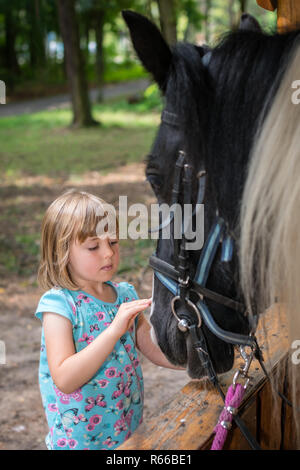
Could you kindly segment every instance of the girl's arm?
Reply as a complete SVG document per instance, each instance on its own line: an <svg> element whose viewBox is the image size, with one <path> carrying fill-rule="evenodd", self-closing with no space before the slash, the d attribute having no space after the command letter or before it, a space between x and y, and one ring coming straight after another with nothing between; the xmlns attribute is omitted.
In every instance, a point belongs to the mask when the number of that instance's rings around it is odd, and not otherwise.
<svg viewBox="0 0 300 470"><path fill-rule="evenodd" d="M55 384L62 392L68 394L72 393L86 383L95 375L106 359L113 350L116 343L121 336L129 329L137 314L149 306L149 299L142 299L121 304L121 305L112 323L88 345L80 351L76 352L73 339L72 329L72 325L70 321L64 317L55 313L47 312L43 314L43 323L47 355L50 373Z"/></svg>
<svg viewBox="0 0 300 470"><path fill-rule="evenodd" d="M142 354L148 359L155 364L162 367L179 370L187 370L180 366L176 366L170 363L157 345L153 343L150 335L151 327L148 322L144 315L141 313L139 316L137 328L136 337L137 347Z"/></svg>
<svg viewBox="0 0 300 470"><path fill-rule="evenodd" d="M98 336L98 337L82 350L76 353L73 338L71 322L66 318L54 313L44 313L43 319L43 323L47 355L50 373L55 384L63 393L68 394L72 393L79 388L93 377L109 355L113 350L116 343L119 339L111 325Z"/></svg>

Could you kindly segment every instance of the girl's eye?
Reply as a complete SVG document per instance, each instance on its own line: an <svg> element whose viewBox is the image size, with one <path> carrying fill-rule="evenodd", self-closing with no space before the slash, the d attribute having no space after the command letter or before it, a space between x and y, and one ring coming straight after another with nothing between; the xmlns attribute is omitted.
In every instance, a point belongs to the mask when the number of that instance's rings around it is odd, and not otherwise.
<svg viewBox="0 0 300 470"><path fill-rule="evenodd" d="M98 247L98 245L97 245L94 247L88 248L89 251L95 251ZM110 241L110 245L116 245L118 242L118 240L114 241Z"/></svg>

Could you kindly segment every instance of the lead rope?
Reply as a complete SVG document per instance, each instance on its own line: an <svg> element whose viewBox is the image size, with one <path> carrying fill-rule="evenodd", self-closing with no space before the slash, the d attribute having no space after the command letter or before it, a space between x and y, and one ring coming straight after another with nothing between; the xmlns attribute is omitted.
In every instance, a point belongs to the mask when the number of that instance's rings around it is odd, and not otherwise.
<svg viewBox="0 0 300 470"><path fill-rule="evenodd" d="M244 368L240 367L234 374L233 381L228 390L225 399L223 392L224 407L221 413L217 424L214 430L215 436L210 450L222 450L227 437L228 432L231 428L233 419L238 424L242 433L246 438L252 449L261 450L261 449L254 437L249 435L249 433L245 431L243 422L241 423L237 414L239 408L242 403L245 393L251 379L248 374L253 358L260 358L262 362L263 360L261 352L255 337L255 341L257 349L251 348L251 352L248 354L243 346L240 346L240 353L244 361ZM245 384L237 383L237 381L240 376L246 380Z"/></svg>
<svg viewBox="0 0 300 470"><path fill-rule="evenodd" d="M226 398L219 383L217 375L214 370L207 348L206 341L202 330L195 325L190 325L184 320L180 320L180 327L186 326L189 331L194 347L199 357L201 363L207 371L209 380L216 388L222 399L225 404L225 408L231 405L226 405ZM240 351L245 363L244 367L237 370L233 378L231 389L235 391L237 386L238 390L241 384L236 382L240 376L247 381L243 387L245 392L250 380L248 372L254 353L252 350L250 354L245 353L245 347L240 347ZM233 419L252 450L262 450L254 437L250 433L242 419L238 415L237 413L232 413L230 424ZM227 432L224 436L226 440ZM230 396L229 394L228 400L230 400ZM227 421L222 419L221 421Z"/></svg>
<svg viewBox="0 0 300 470"><path fill-rule="evenodd" d="M225 400L225 405L221 413L218 422L214 430L215 436L210 450L222 450L227 437L228 431L231 429L232 425L233 416L237 414L238 409L242 403L245 392L245 388L239 383L234 386L233 383L228 389Z"/></svg>

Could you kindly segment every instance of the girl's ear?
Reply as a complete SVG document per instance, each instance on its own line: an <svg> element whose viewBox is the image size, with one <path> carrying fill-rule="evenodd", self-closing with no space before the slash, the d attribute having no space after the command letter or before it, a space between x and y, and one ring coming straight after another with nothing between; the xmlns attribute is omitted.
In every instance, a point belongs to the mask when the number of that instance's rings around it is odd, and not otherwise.
<svg viewBox="0 0 300 470"><path fill-rule="evenodd" d="M171 62L172 56L171 50L156 26L145 17L137 13L130 10L123 10L122 13L124 19L129 29L133 45L137 54L143 65L153 76L162 91L165 91L165 87L168 73Z"/></svg>

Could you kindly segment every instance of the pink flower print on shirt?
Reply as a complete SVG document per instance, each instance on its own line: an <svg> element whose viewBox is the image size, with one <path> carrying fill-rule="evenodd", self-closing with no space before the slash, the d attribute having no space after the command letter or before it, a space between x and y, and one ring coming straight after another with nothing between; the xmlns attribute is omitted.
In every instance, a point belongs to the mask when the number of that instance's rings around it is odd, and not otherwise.
<svg viewBox="0 0 300 470"><path fill-rule="evenodd" d="M128 364L129 365L126 365L124 369L127 374L131 373L132 369L132 365Z"/></svg>
<svg viewBox="0 0 300 470"><path fill-rule="evenodd" d="M78 442L77 441L73 439L69 439L68 442L70 448L73 449L77 446Z"/></svg>
<svg viewBox="0 0 300 470"><path fill-rule="evenodd" d="M130 428L131 425L131 422L134 411L131 409L125 416L125 420L127 424Z"/></svg>
<svg viewBox="0 0 300 470"><path fill-rule="evenodd" d="M137 358L133 360L133 365L135 369L139 366L139 362L140 363L138 358Z"/></svg>
<svg viewBox="0 0 300 470"><path fill-rule="evenodd" d="M124 413L122 413L122 415L120 419L115 422L114 426L115 434L116 436L120 434L122 431L126 431L128 428L128 427L125 421L124 417Z"/></svg>
<svg viewBox="0 0 300 470"><path fill-rule="evenodd" d="M128 354L131 350L131 345L129 344L125 344L125 346L124 346Z"/></svg>
<svg viewBox="0 0 300 470"><path fill-rule="evenodd" d="M73 449L77 446L78 442L76 440L72 439L69 439L61 438L57 440L57 445L62 448L67 446L68 444L70 448Z"/></svg>
<svg viewBox="0 0 300 470"><path fill-rule="evenodd" d="M79 294L77 297L77 299L82 300L86 303L88 303L92 300L89 297L83 294Z"/></svg>
<svg viewBox="0 0 300 470"><path fill-rule="evenodd" d="M92 431L96 428L95 427L92 423L88 423L86 427L86 430L91 432Z"/></svg>
<svg viewBox="0 0 300 470"><path fill-rule="evenodd" d="M60 447L65 447L67 444L67 439L63 438L61 438L57 440L57 446Z"/></svg>
<svg viewBox="0 0 300 470"><path fill-rule="evenodd" d="M108 368L105 372L105 376L109 378L112 378L117 376L117 372L118 372L116 368L115 367L112 367Z"/></svg>
<svg viewBox="0 0 300 470"><path fill-rule="evenodd" d="M49 404L48 405L48 410L52 412L54 412L58 411L58 407L57 407L56 403L51 403Z"/></svg>
<svg viewBox="0 0 300 470"><path fill-rule="evenodd" d="M70 301L69 304L71 307L73 315L76 315L76 308Z"/></svg>
<svg viewBox="0 0 300 470"><path fill-rule="evenodd" d="M120 400L120 401L116 403L116 407L118 410L122 410L124 407L124 405L123 400Z"/></svg>
<svg viewBox="0 0 300 470"><path fill-rule="evenodd" d="M95 381L99 384L100 388L106 388L109 383L109 381L105 379L100 379L102 380L97 380Z"/></svg>
<svg viewBox="0 0 300 470"><path fill-rule="evenodd" d="M82 337L78 339L78 342L87 342L85 343L89 344L94 340L94 336L88 336L87 332L86 334L85 332Z"/></svg>
<svg viewBox="0 0 300 470"><path fill-rule="evenodd" d="M100 312L96 312L95 315L98 319L99 321L103 321L105 318L105 312L99 311Z"/></svg>
<svg viewBox="0 0 300 470"><path fill-rule="evenodd" d="M82 394L79 392L81 392L81 388L77 389L77 390L70 394L65 394L58 389L56 386L53 387L56 394L59 398L60 402L64 404L69 404L71 399L73 399L78 402L79 400L80 402L83 398Z"/></svg>
<svg viewBox="0 0 300 470"><path fill-rule="evenodd" d="M89 423L95 427L97 425L101 423L102 419L102 415L94 414L96 415L94 415L89 419Z"/></svg>

